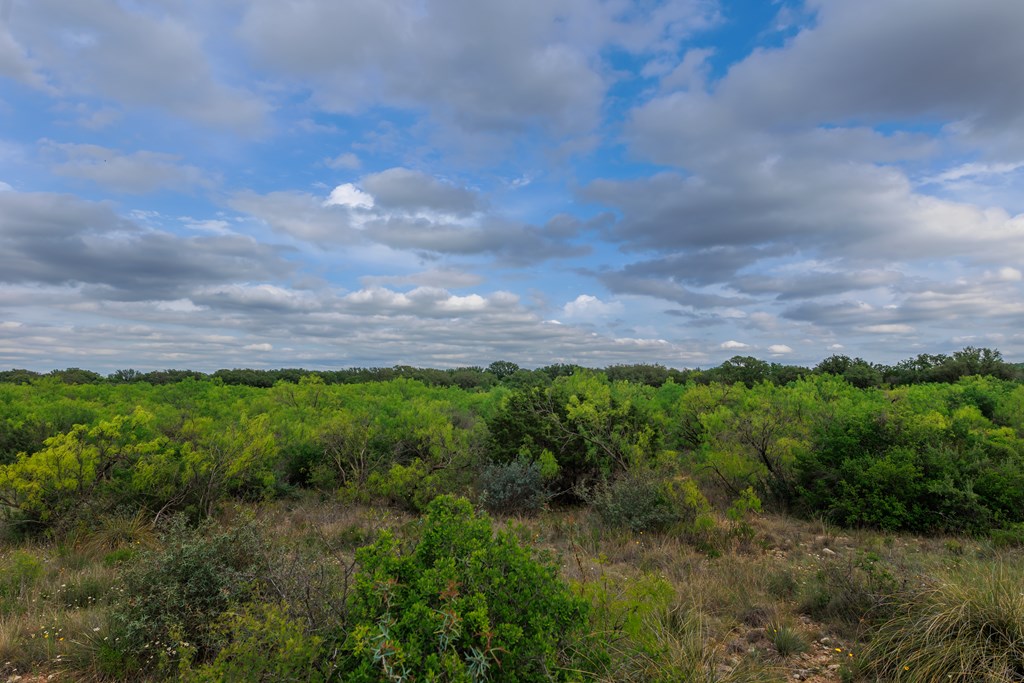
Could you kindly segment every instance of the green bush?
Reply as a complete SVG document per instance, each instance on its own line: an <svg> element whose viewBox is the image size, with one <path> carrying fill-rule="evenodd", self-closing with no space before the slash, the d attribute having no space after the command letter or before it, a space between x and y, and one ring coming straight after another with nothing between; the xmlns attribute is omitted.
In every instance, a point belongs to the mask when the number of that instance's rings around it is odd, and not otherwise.
<svg viewBox="0 0 1024 683"><path fill-rule="evenodd" d="M540 511L548 501L549 497L540 464L536 461L531 462L523 459L518 459L504 464L491 464L484 468L479 479L480 501L489 511L507 513L534 513Z"/></svg>
<svg viewBox="0 0 1024 683"><path fill-rule="evenodd" d="M605 482L597 486L588 496L590 502L604 523L613 526L625 527L635 532L663 529L680 520L681 516L666 482L651 472L643 471L633 471L611 482Z"/></svg>
<svg viewBox="0 0 1024 683"><path fill-rule="evenodd" d="M394 536L386 532L373 544L356 553L361 568L356 578L343 650L342 679L353 683L407 680L448 681L516 681L563 680L558 659L561 642L586 622L586 607L558 577L556 565L547 557L537 557L508 531L494 535L489 518L475 515L467 500L442 495L429 504L415 547L403 550Z"/></svg>
<svg viewBox="0 0 1024 683"><path fill-rule="evenodd" d="M240 613L230 616L222 624L226 639L230 641L218 654L214 661L197 669L186 671L181 678L187 683L246 683L255 682L278 683L322 683L328 680L333 668L322 637L309 633L302 622L289 616L284 606L271 604L251 605Z"/></svg>
<svg viewBox="0 0 1024 683"><path fill-rule="evenodd" d="M140 666L147 668L176 661L181 647L193 648L200 660L211 657L222 643L215 626L219 617L231 606L247 600L254 594L256 580L262 573L267 561L265 545L255 524L250 522L225 531L218 531L210 521L197 528L190 528L183 516L175 516L164 531L161 549L142 552L122 570L123 597L112 610L111 621L125 661L133 660Z"/></svg>

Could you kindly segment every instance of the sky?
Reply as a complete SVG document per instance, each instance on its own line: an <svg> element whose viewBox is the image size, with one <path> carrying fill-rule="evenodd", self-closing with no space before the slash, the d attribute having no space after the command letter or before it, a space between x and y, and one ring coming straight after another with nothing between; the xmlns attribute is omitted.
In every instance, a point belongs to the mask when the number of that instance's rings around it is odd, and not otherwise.
<svg viewBox="0 0 1024 683"><path fill-rule="evenodd" d="M710 367L736 355L810 366L835 353L884 363L976 345L999 349L1007 360L1024 361L1024 7L1022 0L223 0L0 0L0 367L118 369L486 365L502 358L522 365L656 363L679 368Z"/></svg>

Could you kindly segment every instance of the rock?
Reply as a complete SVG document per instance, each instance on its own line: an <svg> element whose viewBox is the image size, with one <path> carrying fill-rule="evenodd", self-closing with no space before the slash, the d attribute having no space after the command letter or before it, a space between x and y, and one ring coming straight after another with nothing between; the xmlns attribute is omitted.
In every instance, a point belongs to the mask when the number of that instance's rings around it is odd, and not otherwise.
<svg viewBox="0 0 1024 683"><path fill-rule="evenodd" d="M826 547L821 550L822 554L825 555L830 556L834 556L838 554L834 551Z"/></svg>

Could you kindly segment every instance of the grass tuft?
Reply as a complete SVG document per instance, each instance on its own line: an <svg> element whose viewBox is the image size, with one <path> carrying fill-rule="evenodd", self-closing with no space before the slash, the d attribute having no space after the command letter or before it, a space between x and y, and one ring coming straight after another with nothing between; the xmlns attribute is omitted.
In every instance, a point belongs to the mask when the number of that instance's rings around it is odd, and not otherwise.
<svg viewBox="0 0 1024 683"><path fill-rule="evenodd" d="M999 562L991 565L968 564L926 584L901 601L891 618L881 625L863 655L871 670L880 678L896 681L943 681L955 683L1021 681L1024 677L1024 569Z"/></svg>

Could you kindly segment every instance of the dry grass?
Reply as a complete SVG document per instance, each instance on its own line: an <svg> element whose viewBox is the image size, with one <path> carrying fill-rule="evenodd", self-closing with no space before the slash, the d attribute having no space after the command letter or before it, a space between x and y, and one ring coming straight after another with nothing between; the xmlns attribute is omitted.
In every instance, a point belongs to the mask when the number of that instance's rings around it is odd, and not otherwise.
<svg viewBox="0 0 1024 683"><path fill-rule="evenodd" d="M44 546L29 550L21 550L7 554L0 563L5 589L0 627L0 674L12 675L41 670L60 672L72 667L71 661L82 645L104 629L106 605L114 584L114 571L98 563L90 563L75 555L61 555L53 546Z"/></svg>
<svg viewBox="0 0 1024 683"><path fill-rule="evenodd" d="M1018 563L969 561L932 579L899 598L900 608L893 617L879 628L864 653L865 669L889 680L900 681L1007 682L1024 680L1024 569Z"/></svg>
<svg viewBox="0 0 1024 683"><path fill-rule="evenodd" d="M495 526L514 529L521 539L558 556L563 576L592 601L591 641L580 643L566 658L594 681L783 681L806 669L815 681L840 681L835 662L850 663L849 651L857 651L866 680L923 681L937 680L1024 681L1024 571L1014 565L1021 551L995 549L988 542L967 538L922 539L838 528L767 513L749 520L754 534L742 539L730 536L724 518L716 530L697 539L684 529L639 533L607 527L585 510L551 510L532 517L498 517ZM149 543L145 519L111 518L102 532L63 554L54 546L0 549L0 673L66 672L65 681L98 679L97 652L105 634L105 615L118 569L103 564L109 550ZM418 523L413 515L388 509L328 501L312 497L226 511L223 524L255 513L272 538L277 558L264 588L268 598L285 599L313 625L335 623L345 615L345 589L356 548L373 541L385 527L410 534ZM861 606L882 598L900 609L875 633ZM841 616L825 609L808 618L808 597L843 608ZM891 576L890 584L875 580Z"/></svg>

